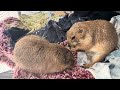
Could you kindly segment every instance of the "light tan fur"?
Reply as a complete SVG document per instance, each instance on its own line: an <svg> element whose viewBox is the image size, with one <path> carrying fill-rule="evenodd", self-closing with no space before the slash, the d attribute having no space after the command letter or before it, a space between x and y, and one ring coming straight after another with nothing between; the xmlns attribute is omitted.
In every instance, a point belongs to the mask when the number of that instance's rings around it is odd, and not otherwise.
<svg viewBox="0 0 120 90"><path fill-rule="evenodd" d="M18 66L22 69L26 70L33 73L37 73L44 74L49 73L60 72L66 69L67 68L71 68L73 66L74 58L71 51L62 46L58 44L49 43L48 41L35 35L27 35L29 36L25 36L18 41L15 45L14 52L14 58L13 60L17 66Z"/></svg>
<svg viewBox="0 0 120 90"><path fill-rule="evenodd" d="M89 64L85 64L84 67L87 68L88 68L95 64L96 62L103 61L106 56L107 55L117 47L118 39L116 31L114 27L109 21L103 20L92 20L90 21L78 22L74 24L73 25L67 33L67 38L68 44L71 48L71 50L77 51L81 51L81 50L85 51L87 55L89 60L90 60L90 63Z"/></svg>

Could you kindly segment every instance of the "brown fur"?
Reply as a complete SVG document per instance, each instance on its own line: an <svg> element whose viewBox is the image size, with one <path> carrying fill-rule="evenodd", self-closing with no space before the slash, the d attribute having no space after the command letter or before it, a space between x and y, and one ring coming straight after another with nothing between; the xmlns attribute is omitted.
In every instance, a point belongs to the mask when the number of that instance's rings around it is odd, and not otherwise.
<svg viewBox="0 0 120 90"><path fill-rule="evenodd" d="M73 66L74 58L71 51L58 44L49 43L47 40L43 39L38 36L33 35L30 35L26 36L20 39L16 44L14 50L14 58L13 60L16 64L18 66L21 68L30 72L37 73L46 74L44 73L49 73L60 72L66 69L67 68L71 68Z"/></svg>
<svg viewBox="0 0 120 90"><path fill-rule="evenodd" d="M87 55L89 60L90 60L90 63L89 64L85 64L84 67L86 68L90 67L97 62L104 60L104 59L106 56L107 55L117 47L118 39L116 31L114 27L109 21L103 20L92 20L94 21L90 21L78 22L73 25L67 33L67 38L68 44L71 48L73 50L77 51L81 50L85 51Z"/></svg>

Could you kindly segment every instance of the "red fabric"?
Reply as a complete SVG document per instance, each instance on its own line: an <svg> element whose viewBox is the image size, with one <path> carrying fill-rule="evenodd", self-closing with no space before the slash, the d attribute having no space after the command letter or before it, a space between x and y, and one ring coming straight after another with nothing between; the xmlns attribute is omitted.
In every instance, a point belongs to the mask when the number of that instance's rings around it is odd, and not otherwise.
<svg viewBox="0 0 120 90"><path fill-rule="evenodd" d="M49 74L42 74L44 75L40 74L39 75L27 72L18 68L16 68L14 72L14 76L12 76L16 79L94 79L93 75L88 71L84 69L79 66L75 66L74 68L65 70L65 71L57 73Z"/></svg>
<svg viewBox="0 0 120 90"><path fill-rule="evenodd" d="M7 26L3 23L5 22L1 22L0 25L0 62L6 63L9 67L13 68L15 65L14 61L13 63L12 61L13 55L13 51L12 53L13 49L12 44L11 45L11 40L10 36L8 36L4 33L7 29Z"/></svg>

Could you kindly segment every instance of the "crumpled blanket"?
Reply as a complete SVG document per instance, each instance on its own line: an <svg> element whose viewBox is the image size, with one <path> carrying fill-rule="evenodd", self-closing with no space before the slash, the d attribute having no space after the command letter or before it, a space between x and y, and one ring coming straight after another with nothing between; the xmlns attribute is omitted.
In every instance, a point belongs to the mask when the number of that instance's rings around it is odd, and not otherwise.
<svg viewBox="0 0 120 90"><path fill-rule="evenodd" d="M0 63L3 62L13 69L14 73L13 78L16 79L94 79L94 76L87 70L86 70L78 65L75 65L74 68L70 69L68 69L62 72L49 74L41 75L30 73L21 69L15 65L15 63L11 60L13 59L13 55L14 43L15 43L12 39L11 34L10 34L8 26L4 23L6 22L1 22L0 25ZM15 18L8 18L7 20L9 21L10 20L14 22ZM64 42L63 45L65 45Z"/></svg>
<svg viewBox="0 0 120 90"><path fill-rule="evenodd" d="M120 15L119 15L112 17L110 21L114 26L116 28L116 32L117 32L119 38L118 39L118 47L120 50Z"/></svg>
<svg viewBox="0 0 120 90"><path fill-rule="evenodd" d="M3 21L0 22L0 62L5 63L10 67L12 68L16 65L14 64L16 63L12 62L13 56L13 51L15 43L19 38L27 34L28 32L28 30L26 30L26 26L24 26L21 22L21 21L16 18L12 17L9 17L7 18ZM13 35L17 35L18 36L13 36ZM19 36L18 34L19 32ZM15 38L17 39L14 39Z"/></svg>
<svg viewBox="0 0 120 90"><path fill-rule="evenodd" d="M104 62L100 63L101 62L94 64L91 68L87 69L93 74L96 79L120 79L120 49L116 50L111 53L106 57Z"/></svg>
<svg viewBox="0 0 120 90"><path fill-rule="evenodd" d="M116 50L112 52L106 57L104 62L100 62L96 63L91 67L86 70L90 71L95 78L96 79L120 79L120 49L119 49L117 50ZM77 56L78 58L77 59L77 63L81 66L84 64L89 63L89 60L88 62L86 54L82 52L78 52Z"/></svg>

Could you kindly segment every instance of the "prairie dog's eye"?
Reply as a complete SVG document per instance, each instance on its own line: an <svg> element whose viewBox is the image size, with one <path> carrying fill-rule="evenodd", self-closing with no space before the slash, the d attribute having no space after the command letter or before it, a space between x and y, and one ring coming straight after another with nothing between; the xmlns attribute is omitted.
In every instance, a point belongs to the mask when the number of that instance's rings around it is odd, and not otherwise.
<svg viewBox="0 0 120 90"><path fill-rule="evenodd" d="M74 40L75 38L75 36L74 36L70 39Z"/></svg>
<svg viewBox="0 0 120 90"><path fill-rule="evenodd" d="M82 33L84 31L80 29L79 28L79 33Z"/></svg>

